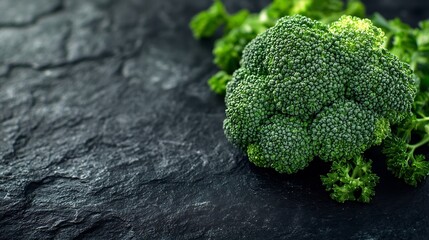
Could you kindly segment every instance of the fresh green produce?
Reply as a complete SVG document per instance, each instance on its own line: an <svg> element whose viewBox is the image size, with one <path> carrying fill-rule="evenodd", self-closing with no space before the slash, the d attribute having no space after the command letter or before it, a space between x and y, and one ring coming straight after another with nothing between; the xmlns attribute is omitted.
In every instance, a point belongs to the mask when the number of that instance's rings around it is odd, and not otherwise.
<svg viewBox="0 0 429 240"><path fill-rule="evenodd" d="M214 0L213 4L210 8L205 11L201 12L192 19L190 26L193 32L195 38L211 37L215 33L217 29L223 25L228 21L229 15L226 10L223 4L220 0Z"/></svg>
<svg viewBox="0 0 429 240"><path fill-rule="evenodd" d="M426 160L424 155L417 152L421 148L428 145L429 141L429 116L426 114L429 113L429 92L419 92L415 100L413 108L413 114L395 127L392 135L390 135L384 143L383 152L386 156L388 169L397 177L402 179L409 185L415 186L429 175L429 161ZM418 139L413 139L413 137Z"/></svg>
<svg viewBox="0 0 429 240"><path fill-rule="evenodd" d="M210 78L208 82L212 90L217 93L225 93L226 91L226 87L228 82L231 80L232 76L224 71L220 71L218 72Z"/></svg>
<svg viewBox="0 0 429 240"><path fill-rule="evenodd" d="M243 50L246 45L259 34L263 32L274 25L277 20L283 16L299 14L325 22L331 22L337 20L342 14L353 15L363 17L365 13L364 5L358 0L349 0L345 8L342 0L273 0L273 2L259 13L251 13L246 10L242 10L234 14L229 14L220 0L215 0L212 6L207 10L200 13L193 18L190 24L190 26L196 39L213 36L219 28L223 27L223 36L217 40L213 51L214 57L214 63L219 67L221 72L215 75L209 80L209 84L212 90L221 95L225 94L226 84L235 70L239 68Z"/></svg>
<svg viewBox="0 0 429 240"><path fill-rule="evenodd" d="M398 19L388 21L379 14L372 16L373 24L382 29L385 35L366 20L344 17L337 21L343 14L364 17L365 9L360 0L349 0L344 7L342 0L276 0L258 13L251 13L246 9L230 15L220 0L214 0L213 5L193 18L191 28L196 39L223 35L216 42L213 52L214 62L221 70L210 78L209 85L214 92L224 95L226 91L227 117L224 123L225 133L231 142L243 149L255 165L273 168L280 172L293 173L307 166L315 156L332 163L331 172L320 178L332 198L340 202L351 200L369 202L379 178L371 170L372 161L362 158L362 152L374 145L382 144L388 170L414 187L429 175L429 164L424 155L429 146L429 20L423 21L414 29ZM315 22L301 16L282 20L278 25L294 22L287 31L276 25L271 29L281 17L299 14L320 21ZM406 64L400 63L392 54L396 56Z"/></svg>
<svg viewBox="0 0 429 240"><path fill-rule="evenodd" d="M333 191L331 197L338 201L353 200L368 202L374 193L374 186L378 179L371 171L371 163L362 159L361 154L370 147L381 143L390 134L390 124L399 123L410 114L417 87L411 68L384 48L385 37L382 30L374 26L369 20L345 15L330 25L299 15L294 16L281 18L275 26L260 34L245 47L240 68L234 72L232 79L227 86L225 101L226 105L225 134L231 142L247 152L250 161L258 166L272 168L281 173L294 173L304 168L317 156L325 161L333 162L331 172L322 178L328 191Z"/></svg>
<svg viewBox="0 0 429 240"><path fill-rule="evenodd" d="M375 193L374 189L379 180L379 177L371 171L372 160L365 161L362 156L357 156L349 160L336 161L332 163L331 172L326 175L321 177L322 182L326 187L327 191L331 191L331 198L336 200L339 202L344 202L347 200L356 200L362 202L369 202Z"/></svg>
<svg viewBox="0 0 429 240"><path fill-rule="evenodd" d="M372 20L376 26L381 27L385 32L387 37L385 43L385 47L391 52L397 56L403 61L409 63L420 82L420 86L423 91L429 90L429 20L420 22L419 28L414 29L397 18L393 20L388 21L379 14L375 14Z"/></svg>
<svg viewBox="0 0 429 240"><path fill-rule="evenodd" d="M384 142L383 151L387 158L387 165L389 170L397 177L402 179L410 185L415 186L429 175L429 164L424 155L417 152L429 144L429 42L429 21L420 22L419 28L414 29L397 18L393 20L388 21L379 14L375 14L373 18L374 24L383 28L387 35L385 46L388 50L397 56L403 61L409 63L415 74L420 84L420 90L414 102L412 114L394 128L393 134Z"/></svg>

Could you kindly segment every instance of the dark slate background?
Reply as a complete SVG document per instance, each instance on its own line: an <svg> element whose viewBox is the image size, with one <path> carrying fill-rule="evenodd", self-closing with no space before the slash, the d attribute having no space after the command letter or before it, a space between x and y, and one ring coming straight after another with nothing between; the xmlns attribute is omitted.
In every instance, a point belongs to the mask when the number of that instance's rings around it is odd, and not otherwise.
<svg viewBox="0 0 429 240"><path fill-rule="evenodd" d="M212 63L211 49L213 41L194 41L187 26L192 15L210 5L210 0L91 0L0 0L0 239L303 239L426 239L429 234L429 182L415 189L406 186L386 172L382 158L374 152L368 154L376 161L375 169L382 178L372 204L347 203L339 204L332 201L321 186L318 175L327 171L327 166L316 161L307 169L293 176L282 175L252 166L243 155L226 141L222 129L224 114L223 100L209 91L205 80L217 70ZM398 16L415 25L420 19L429 18L429 1L366 0L369 12L379 11L388 17ZM229 1L230 11L245 7L257 10L269 1Z"/></svg>

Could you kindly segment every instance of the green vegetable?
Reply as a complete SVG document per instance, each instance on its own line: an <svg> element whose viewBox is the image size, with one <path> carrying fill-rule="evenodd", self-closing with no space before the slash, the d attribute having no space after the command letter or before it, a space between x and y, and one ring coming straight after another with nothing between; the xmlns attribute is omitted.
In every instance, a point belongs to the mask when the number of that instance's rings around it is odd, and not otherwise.
<svg viewBox="0 0 429 240"><path fill-rule="evenodd" d="M273 24L267 20L266 15L256 15L252 14L247 17L245 21L239 26L231 29L226 35L215 42L215 46L213 50L214 58L214 62L221 70L231 75L235 70L239 68L239 63L241 59L243 49L247 44L259 34L265 31L269 27Z"/></svg>
<svg viewBox="0 0 429 240"><path fill-rule="evenodd" d="M388 169L397 177L402 179L409 185L415 186L429 175L429 163L423 154L418 153L418 151L428 145L429 141L429 44L429 21L424 21L420 23L420 27L415 29L404 23L399 18L388 21L379 14L375 14L372 21L386 32L387 36L385 43L385 47L403 61L409 63L415 74L420 84L420 90L414 102L412 114L394 128L393 134L384 142L383 152L386 156Z"/></svg>
<svg viewBox="0 0 429 240"><path fill-rule="evenodd" d="M342 203L346 201L354 201L369 202L375 193L374 189L379 180L379 177L371 171L371 161L365 161L361 156L357 156L348 161L341 161L333 162L331 169L331 172L326 175L321 177L322 182L325 186L327 191L331 191L330 198Z"/></svg>
<svg viewBox="0 0 429 240"><path fill-rule="evenodd" d="M419 27L414 29L398 19L388 21L379 14L375 14L371 21L385 32L386 36L366 20L344 17L335 22L343 15L365 16L365 9L360 0L349 0L344 8L342 0L276 0L256 14L243 9L235 14L229 14L220 0L216 0L209 9L200 13L190 22L195 38L212 37L219 29L223 29L223 36L217 40L213 51L215 64L220 68L219 72L210 78L209 85L215 93L222 95L226 92L227 118L224 123L225 132L229 140L246 151L250 160L259 166L273 168L280 172L293 173L307 166L315 156L332 163L331 172L321 178L332 198L340 202L351 200L368 202L373 195L378 178L371 170L371 161L364 160L360 155L369 147L383 143L383 152L387 158L387 168L397 177L409 184L415 186L429 175L429 162L422 153L429 145L429 20L420 22ZM321 21L316 23L300 16L282 21L281 25L290 22L287 29L272 28L280 17L299 14ZM410 112L410 105L418 87L419 91ZM403 63L387 53L386 49L400 59ZM264 36L254 40L260 34Z"/></svg>
<svg viewBox="0 0 429 240"><path fill-rule="evenodd" d="M190 24L194 37L198 39L213 36L217 29L226 23L228 19L228 14L223 4L220 0L214 0L213 5L207 10L200 13L193 18Z"/></svg>
<svg viewBox="0 0 429 240"><path fill-rule="evenodd" d="M411 67L414 71L419 80L421 89L425 91L429 89L429 20L420 22L419 28L414 29L397 18L393 20L388 21L379 14L375 14L372 20L374 24L380 27L385 31L387 36L385 44L385 47L403 61L410 64Z"/></svg>
<svg viewBox="0 0 429 240"><path fill-rule="evenodd" d="M231 80L232 76L223 71L219 71L219 72L212 76L208 81L212 91L220 95L225 95L226 90L226 86L227 82Z"/></svg>
<svg viewBox="0 0 429 240"><path fill-rule="evenodd" d="M417 153L418 149L428 145L429 141L429 117L427 114L429 111L429 92L420 92L416 98L413 108L413 114L407 118L400 124L396 128L394 132L384 143L383 153L387 156L387 165L389 170L397 177L402 179L409 185L415 186L429 175L429 162L425 159L425 155ZM418 137L417 141L412 138L413 136Z"/></svg>
<svg viewBox="0 0 429 240"><path fill-rule="evenodd" d="M371 174L370 163L365 163L360 157L363 152L371 146L380 144L390 133L390 124L398 123L409 115L416 92L416 83L410 67L402 62L383 47L385 39L382 30L374 26L369 20L348 16L344 16L334 23L327 25L300 15L281 18L274 26L252 40L244 49L240 68L234 72L232 79L227 86L225 101L227 109L224 124L225 134L231 142L247 152L250 161L261 167L270 167L281 173L294 173L304 168L317 156L326 161L333 162L332 173L322 178L328 190L334 190L332 197L337 201L351 200L358 188L362 190L360 195L356 200L367 202L373 194L376 178ZM349 177L360 181L349 185L344 183L344 175L351 173ZM339 196L338 189L344 192Z"/></svg>
<svg viewBox="0 0 429 240"><path fill-rule="evenodd" d="M223 37L217 40L213 51L214 57L214 63L224 72L231 75L235 70L239 68L243 50L246 45L259 34L272 27L279 18L288 15L294 15L299 14L328 23L336 20L343 14L353 15L363 17L365 13L365 9L360 0L349 0L345 8L342 0L275 0L268 6L260 11L260 13L250 13L246 10L242 10L234 14L229 14L221 2L216 0L208 10L202 12L195 16L191 22L190 26L196 38L209 37L213 36L216 31L224 25L224 33ZM221 86L219 82L210 80L209 83L211 89L221 89L226 87L226 81L225 86ZM214 91L219 94L224 94L224 91ZM217 79L219 76L215 76L210 79Z"/></svg>

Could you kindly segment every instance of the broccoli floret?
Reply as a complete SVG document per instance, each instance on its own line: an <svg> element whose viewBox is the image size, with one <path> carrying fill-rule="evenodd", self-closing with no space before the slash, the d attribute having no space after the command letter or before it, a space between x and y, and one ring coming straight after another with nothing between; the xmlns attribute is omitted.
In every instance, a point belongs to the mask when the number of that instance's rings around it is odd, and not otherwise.
<svg viewBox="0 0 429 240"><path fill-rule="evenodd" d="M269 86L267 81L260 81L260 76L251 74L247 69L238 69L233 76L234 81L232 81L227 85L230 91L225 94L230 101L226 101L226 112L227 118L224 122L224 127L225 133L230 140L237 145L245 149L259 137L259 127L263 125L263 122L268 120L267 116L274 114L274 106L271 104L270 99Z"/></svg>
<svg viewBox="0 0 429 240"><path fill-rule="evenodd" d="M288 118L281 115L275 115L265 124L260 129L258 143L250 144L247 149L248 158L256 165L262 167L271 167L281 173L293 173L308 166L314 155L310 136L307 130L307 123L295 118Z"/></svg>
<svg viewBox="0 0 429 240"><path fill-rule="evenodd" d="M240 62L244 47L259 34L275 24L278 19L284 16L300 14L327 23L335 21L344 14L363 17L365 14L365 9L360 0L348 0L345 7L342 0L273 0L272 3L258 13L250 13L246 10L242 10L232 15L228 13L220 0L216 0L208 10L202 12L195 16L191 22L191 28L196 38L209 37L213 35L220 28L224 25L224 36L216 41L213 51L214 58L214 62L221 70L231 75L234 71L240 67ZM219 89L226 88L226 81L222 87L220 82L213 83L213 81L208 83L212 89ZM224 91L213 90L217 93L223 95ZM217 79L218 75L212 78Z"/></svg>
<svg viewBox="0 0 429 240"><path fill-rule="evenodd" d="M265 16L261 13L262 15L253 14L246 17L245 21L241 23L238 27L236 26L226 33L224 37L216 41L215 46L213 50L214 59L214 63L221 69L231 75L235 70L239 68L239 64L244 47L253 39L259 34L263 32L272 25Z"/></svg>
<svg viewBox="0 0 429 240"><path fill-rule="evenodd" d="M314 146L315 145L317 155L323 160L328 161L346 159L350 159L366 150L368 147L380 144L390 131L390 126L387 120L374 114L374 111L365 109L359 104L353 101L346 100L336 102L329 106L324 108L316 117L313 121L311 127L311 133Z"/></svg>
<svg viewBox="0 0 429 240"><path fill-rule="evenodd" d="M350 160L359 166L363 160L358 160L360 155L370 147L381 143L390 134L390 124L399 122L409 115L416 92L416 82L408 65L403 63L384 48L383 32L372 25L370 21L349 16L344 16L332 24L327 25L300 15L280 19L274 26L251 41L244 50L240 68L233 75L232 80L228 83L225 100L227 109L224 124L225 134L231 142L247 152L250 161L259 166L273 168L280 172L293 173L304 168L316 155L326 161L334 161L340 167ZM364 194L363 200L369 198L369 194Z"/></svg>
<svg viewBox="0 0 429 240"><path fill-rule="evenodd" d="M398 18L388 21L379 14L375 14L372 20L376 26L381 27L386 33L387 37L384 44L386 48L404 62L409 63L416 76L417 76L420 83L420 89L425 90L429 90L429 22L428 20L420 22L419 27L414 29L399 19Z"/></svg>

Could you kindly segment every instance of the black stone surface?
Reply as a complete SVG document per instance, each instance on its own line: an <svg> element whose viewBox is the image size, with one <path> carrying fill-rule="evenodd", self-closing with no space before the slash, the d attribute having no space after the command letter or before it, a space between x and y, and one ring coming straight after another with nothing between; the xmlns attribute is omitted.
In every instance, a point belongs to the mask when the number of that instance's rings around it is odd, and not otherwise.
<svg viewBox="0 0 429 240"><path fill-rule="evenodd" d="M332 201L321 186L318 176L329 169L323 163L315 162L306 170L292 176L282 175L252 166L243 155L226 141L222 129L224 114L223 100L208 90L206 79L216 71L211 54L212 41L195 41L187 26L192 15L210 4L210 0L199 1L191 0L0 0L0 239L426 239L429 235L429 183L414 189L405 185L385 171L383 162L375 151L369 153L376 162L375 170L382 178L372 204L338 204ZM369 12L379 11L389 17L399 16L415 25L419 19L429 18L429 1L366 0ZM231 10L247 7L256 10L267 3L267 1L228 1Z"/></svg>

